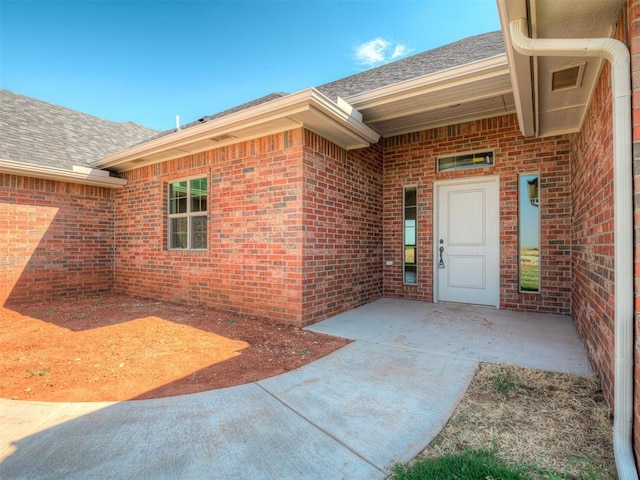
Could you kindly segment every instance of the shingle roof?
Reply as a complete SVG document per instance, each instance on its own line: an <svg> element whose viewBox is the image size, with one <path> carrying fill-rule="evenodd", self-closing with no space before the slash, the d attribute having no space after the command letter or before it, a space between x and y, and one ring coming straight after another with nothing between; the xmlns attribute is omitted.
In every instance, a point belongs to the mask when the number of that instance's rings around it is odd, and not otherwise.
<svg viewBox="0 0 640 480"><path fill-rule="evenodd" d="M131 122L119 123L106 120L11 92L6 90L0 90L0 159L9 160L29 164L33 164L70 169L72 165L86 166L92 161L125 149L157 134L157 131Z"/></svg>
<svg viewBox="0 0 640 480"><path fill-rule="evenodd" d="M116 123L0 89L0 159L64 168L74 165L89 165L91 162L126 149L175 132L173 129L161 132L132 123ZM501 31L496 31L468 38L316 87L323 94L335 101L338 96L345 98L350 96L502 54L505 50ZM180 128L185 129L247 109L289 95L286 93L273 93L212 115L203 117Z"/></svg>
<svg viewBox="0 0 640 480"><path fill-rule="evenodd" d="M378 67L316 87L322 93L334 101L340 96L344 98L422 76L465 64L503 54L505 49L501 30L471 37Z"/></svg>
<svg viewBox="0 0 640 480"><path fill-rule="evenodd" d="M196 120L180 127L181 131L197 125L238 112L251 108L288 95L288 93L280 92L275 92L259 98L211 115L202 117ZM163 137L172 133L176 132L176 129L170 129L161 132L152 137L138 143L142 144L154 139Z"/></svg>
<svg viewBox="0 0 640 480"><path fill-rule="evenodd" d="M288 93L282 92L275 92L248 102L242 104L212 115L201 118L184 126L183 128L187 128L218 118L222 117L271 101L288 95Z"/></svg>
<svg viewBox="0 0 640 480"><path fill-rule="evenodd" d="M322 93L335 102L338 96L343 98L443 70L499 55L505 52L501 30L471 37L378 67L316 87ZM288 95L286 92L273 93L215 114L203 117L181 127L182 130L250 108ZM158 134L155 138L160 138L176 131L172 129Z"/></svg>

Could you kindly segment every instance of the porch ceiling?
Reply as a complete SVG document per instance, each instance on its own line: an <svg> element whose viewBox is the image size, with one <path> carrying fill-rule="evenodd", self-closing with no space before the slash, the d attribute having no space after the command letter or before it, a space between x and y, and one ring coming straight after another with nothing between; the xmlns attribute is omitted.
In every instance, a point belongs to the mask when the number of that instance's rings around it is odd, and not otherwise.
<svg viewBox="0 0 640 480"><path fill-rule="evenodd" d="M506 55L499 55L494 57L421 77L345 98L345 100L362 114L365 123L385 137L511 113L516 111Z"/></svg>
<svg viewBox="0 0 640 480"><path fill-rule="evenodd" d="M529 25L529 33L532 38L563 39L570 38L603 38L612 36L625 0L498 0L498 6L507 55L511 65L512 80L521 131L526 135L546 136L580 131L604 61L598 58L565 57L527 57L516 52L511 44L509 32L509 22L519 18L526 18ZM554 72L577 73L573 78L569 75L568 84L552 86Z"/></svg>

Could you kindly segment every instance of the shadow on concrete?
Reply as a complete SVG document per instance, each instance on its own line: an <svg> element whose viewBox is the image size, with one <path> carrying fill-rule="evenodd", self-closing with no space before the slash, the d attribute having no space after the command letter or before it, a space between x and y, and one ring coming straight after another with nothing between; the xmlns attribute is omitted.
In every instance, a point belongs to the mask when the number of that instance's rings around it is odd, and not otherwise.
<svg viewBox="0 0 640 480"><path fill-rule="evenodd" d="M315 479L385 479L390 463L407 461L428 444L444 425L467 389L479 361L491 361L586 375L591 374L586 355L569 317L517 313L477 307L382 299L315 325L311 329L356 340L351 344L300 369L254 383L191 395L109 404L53 404L0 400L0 436L4 441L0 451L0 478L65 478L70 480L93 478L124 478Z"/></svg>

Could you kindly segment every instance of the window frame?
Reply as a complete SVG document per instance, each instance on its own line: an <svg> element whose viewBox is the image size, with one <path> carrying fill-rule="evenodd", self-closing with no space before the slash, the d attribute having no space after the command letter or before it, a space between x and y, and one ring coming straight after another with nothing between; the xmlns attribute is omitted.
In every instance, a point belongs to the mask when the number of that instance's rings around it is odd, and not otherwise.
<svg viewBox="0 0 640 480"><path fill-rule="evenodd" d="M167 251L191 251L200 252L207 251L209 247L209 215L210 183L207 175L198 175L190 177L175 179L167 182L166 188L167 196L166 208L167 228ZM196 180L202 180L206 181L206 197L205 195L206 208L202 211L192 211L192 201L194 197L192 194L192 182ZM171 213L172 200L175 200L171 194L173 186L186 181L186 212L175 213ZM172 246L173 228L174 220L187 218L186 235L186 247L181 247ZM193 227L194 219L204 218L205 224L205 247L193 247L194 238Z"/></svg>
<svg viewBox="0 0 640 480"><path fill-rule="evenodd" d="M517 257L518 273L518 293L523 294L541 295L542 291L542 258L543 254L542 249L542 224L541 201L541 175L539 171L530 171L526 172L520 172L517 177L518 185L518 253ZM523 223L524 217L521 207L521 202L531 201L529 196L528 187L522 188L522 181L527 182L527 177L533 177L537 177L537 202L536 206L537 212L537 249L538 253L537 278L537 290L532 290L523 288L523 263L522 252L524 247L531 247L531 245L523 245L523 239L524 235L523 231L525 227Z"/></svg>
<svg viewBox="0 0 640 480"><path fill-rule="evenodd" d="M436 174L459 171L472 170L483 168L495 167L495 151L492 149L483 149L457 153L452 155L442 155L436 157ZM453 166L447 168L441 164L447 160L453 162Z"/></svg>
<svg viewBox="0 0 640 480"><path fill-rule="evenodd" d="M402 217L402 284L408 286L418 286L418 185L413 184L403 186ZM407 208L415 208L415 216L413 228L413 244L407 244L407 235L406 218ZM415 190L415 204L413 205L407 206L406 202L407 196L407 192L411 189ZM407 266L415 271L415 278L413 282L407 282ZM414 259L413 263L406 263L407 251L407 247L412 247L412 251Z"/></svg>

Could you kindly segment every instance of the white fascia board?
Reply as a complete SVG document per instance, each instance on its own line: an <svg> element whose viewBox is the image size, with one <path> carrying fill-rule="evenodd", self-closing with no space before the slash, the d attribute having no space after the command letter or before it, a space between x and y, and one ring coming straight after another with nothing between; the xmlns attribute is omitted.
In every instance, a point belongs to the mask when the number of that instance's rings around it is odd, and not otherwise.
<svg viewBox="0 0 640 480"><path fill-rule="evenodd" d="M0 159L0 173L10 174L65 182L111 188L120 188L126 185L128 180L110 176L107 171L79 166L73 166L71 170L53 167L30 164Z"/></svg>
<svg viewBox="0 0 640 480"><path fill-rule="evenodd" d="M363 142L370 144L375 143L379 140L380 136L377 132L362 122L362 115L355 109L350 110L351 105L341 98L340 104L336 104L318 91L314 89L310 89L313 95L310 104L327 117L337 123L337 128L347 130L361 138Z"/></svg>
<svg viewBox="0 0 640 480"><path fill-rule="evenodd" d="M536 109L534 105L534 91L532 81L531 59L516 52L512 44L509 23L514 18L527 17L527 9L525 0L497 0L498 10L509 68L518 121L521 133L528 137L536 134Z"/></svg>
<svg viewBox="0 0 640 480"><path fill-rule="evenodd" d="M157 154L172 149L178 149L182 146L195 142L210 139L244 129L264 125L265 131L269 129L269 121L285 118L289 118L294 121L300 118L300 126L304 128L304 113L313 108L321 112L329 123L334 123L336 127L346 127L359 142L369 144L378 142L379 134L363 123L355 116L347 112L344 107L340 107L316 90L312 88L259 105L193 126L144 143L92 163L93 166L102 168L115 167L148 156Z"/></svg>
<svg viewBox="0 0 640 480"><path fill-rule="evenodd" d="M370 108L408 98L421 93L426 89L443 88L471 81L475 78L482 78L503 74L509 69L506 55L502 54L478 61L412 79L347 97L345 100L358 109Z"/></svg>

